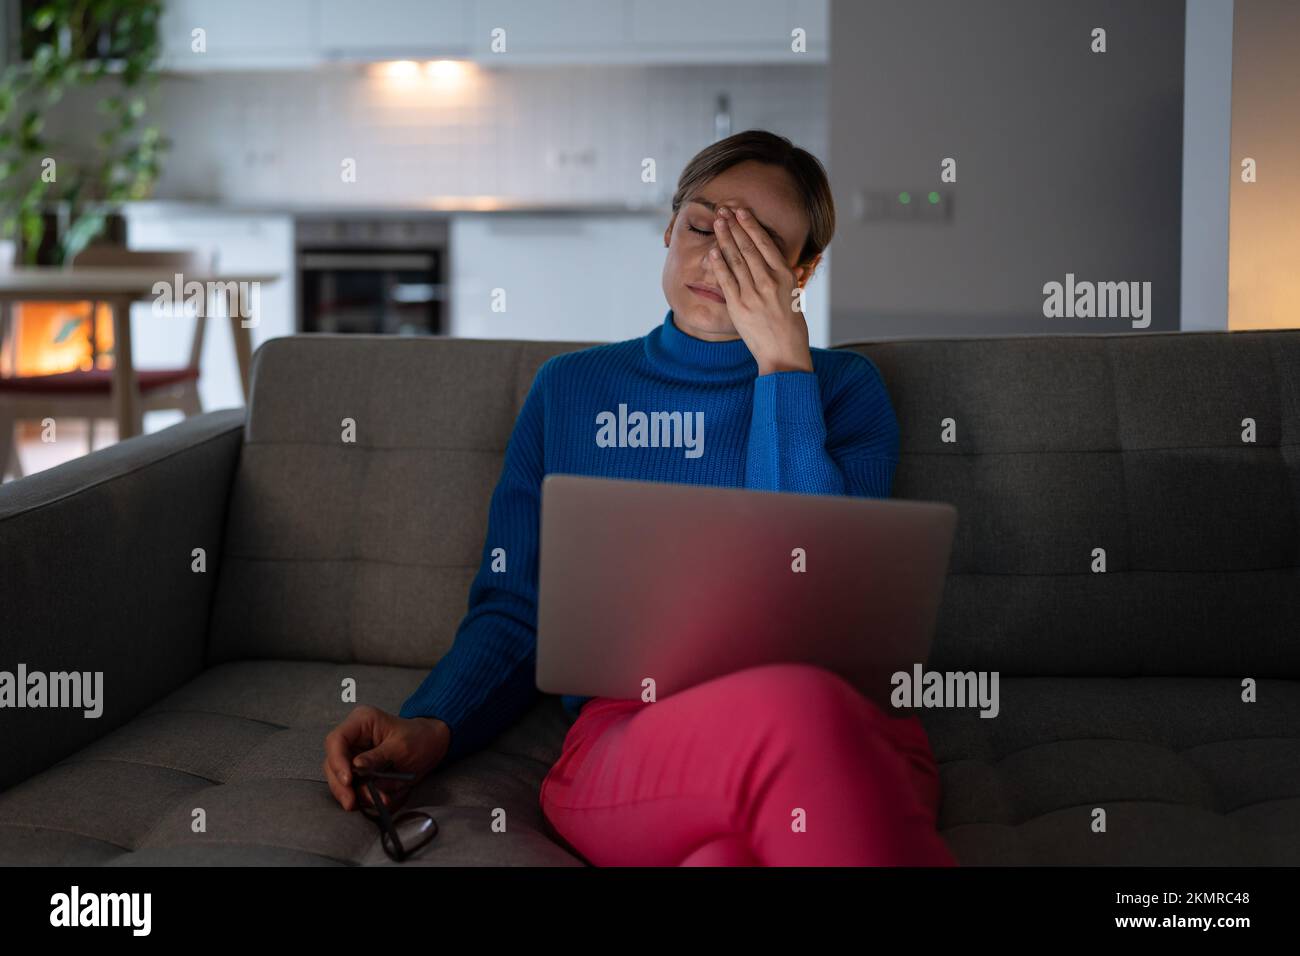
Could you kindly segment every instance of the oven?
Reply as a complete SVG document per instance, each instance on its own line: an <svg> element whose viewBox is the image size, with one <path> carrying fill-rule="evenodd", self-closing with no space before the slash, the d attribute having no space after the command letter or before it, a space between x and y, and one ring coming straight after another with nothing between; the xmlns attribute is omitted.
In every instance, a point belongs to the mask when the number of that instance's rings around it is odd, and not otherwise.
<svg viewBox="0 0 1300 956"><path fill-rule="evenodd" d="M299 218L295 223L295 234L299 332L410 335L442 335L447 330L447 219L425 215L398 217Z"/></svg>

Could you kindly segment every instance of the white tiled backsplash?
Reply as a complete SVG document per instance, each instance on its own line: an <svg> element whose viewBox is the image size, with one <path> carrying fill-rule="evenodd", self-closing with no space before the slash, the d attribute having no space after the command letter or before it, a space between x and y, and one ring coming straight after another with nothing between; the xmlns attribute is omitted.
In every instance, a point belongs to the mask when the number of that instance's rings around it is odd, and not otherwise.
<svg viewBox="0 0 1300 956"><path fill-rule="evenodd" d="M451 68L450 75L391 76L374 67L338 67L308 71L165 76L151 111L172 143L155 198L202 199L241 204L405 204L449 196L489 196L548 202L666 203L685 161L714 139L714 116L718 94L729 96L733 131L759 127L783 134L820 157L827 155L826 66L578 66L489 69L470 64ZM86 129L97 125L87 101L60 118ZM658 183L641 183L643 158L656 159ZM343 160L356 160L356 182L343 182Z"/></svg>

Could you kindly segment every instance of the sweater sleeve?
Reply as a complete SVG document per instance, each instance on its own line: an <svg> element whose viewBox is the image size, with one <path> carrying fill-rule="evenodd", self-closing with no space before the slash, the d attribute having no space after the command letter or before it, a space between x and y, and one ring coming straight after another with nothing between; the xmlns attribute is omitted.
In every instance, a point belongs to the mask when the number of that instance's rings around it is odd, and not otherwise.
<svg viewBox="0 0 1300 956"><path fill-rule="evenodd" d="M873 362L853 352L843 366L826 372L785 371L756 376L745 471L746 487L765 490L803 493L889 497L898 460L900 429L883 381ZM821 375L835 374L831 397L823 408Z"/></svg>
<svg viewBox="0 0 1300 956"><path fill-rule="evenodd" d="M451 729L451 744L444 763L480 749L523 716L537 696L535 672L540 488L544 469L543 446L546 364L536 374L509 440L500 477L490 501L487 532L478 571L470 587L468 610L458 628L452 646L400 708L400 717L428 716L443 720Z"/></svg>

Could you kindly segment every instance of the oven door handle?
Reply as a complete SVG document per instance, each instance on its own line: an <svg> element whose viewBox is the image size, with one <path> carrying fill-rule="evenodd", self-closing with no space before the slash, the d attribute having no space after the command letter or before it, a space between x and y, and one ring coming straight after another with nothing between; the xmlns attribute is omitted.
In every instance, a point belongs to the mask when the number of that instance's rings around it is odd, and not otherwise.
<svg viewBox="0 0 1300 956"><path fill-rule="evenodd" d="M436 262L432 255L405 253L304 253L297 258L300 270L322 271L331 270L360 271L431 271Z"/></svg>

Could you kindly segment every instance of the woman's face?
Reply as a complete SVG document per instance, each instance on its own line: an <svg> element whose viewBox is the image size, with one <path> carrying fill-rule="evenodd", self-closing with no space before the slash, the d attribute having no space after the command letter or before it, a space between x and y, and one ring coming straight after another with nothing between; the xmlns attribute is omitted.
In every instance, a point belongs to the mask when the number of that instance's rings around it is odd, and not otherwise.
<svg viewBox="0 0 1300 956"><path fill-rule="evenodd" d="M810 228L808 216L787 173L781 167L748 160L732 167L712 179L679 209L664 235L668 249L662 277L663 290L679 329L697 338L715 340L733 339L739 337L729 318L725 303L692 291L691 285L714 291L721 297L721 289L709 261L709 251L718 246L712 231L717 206L746 207L766 230L793 270ZM802 286L814 262L798 276Z"/></svg>

